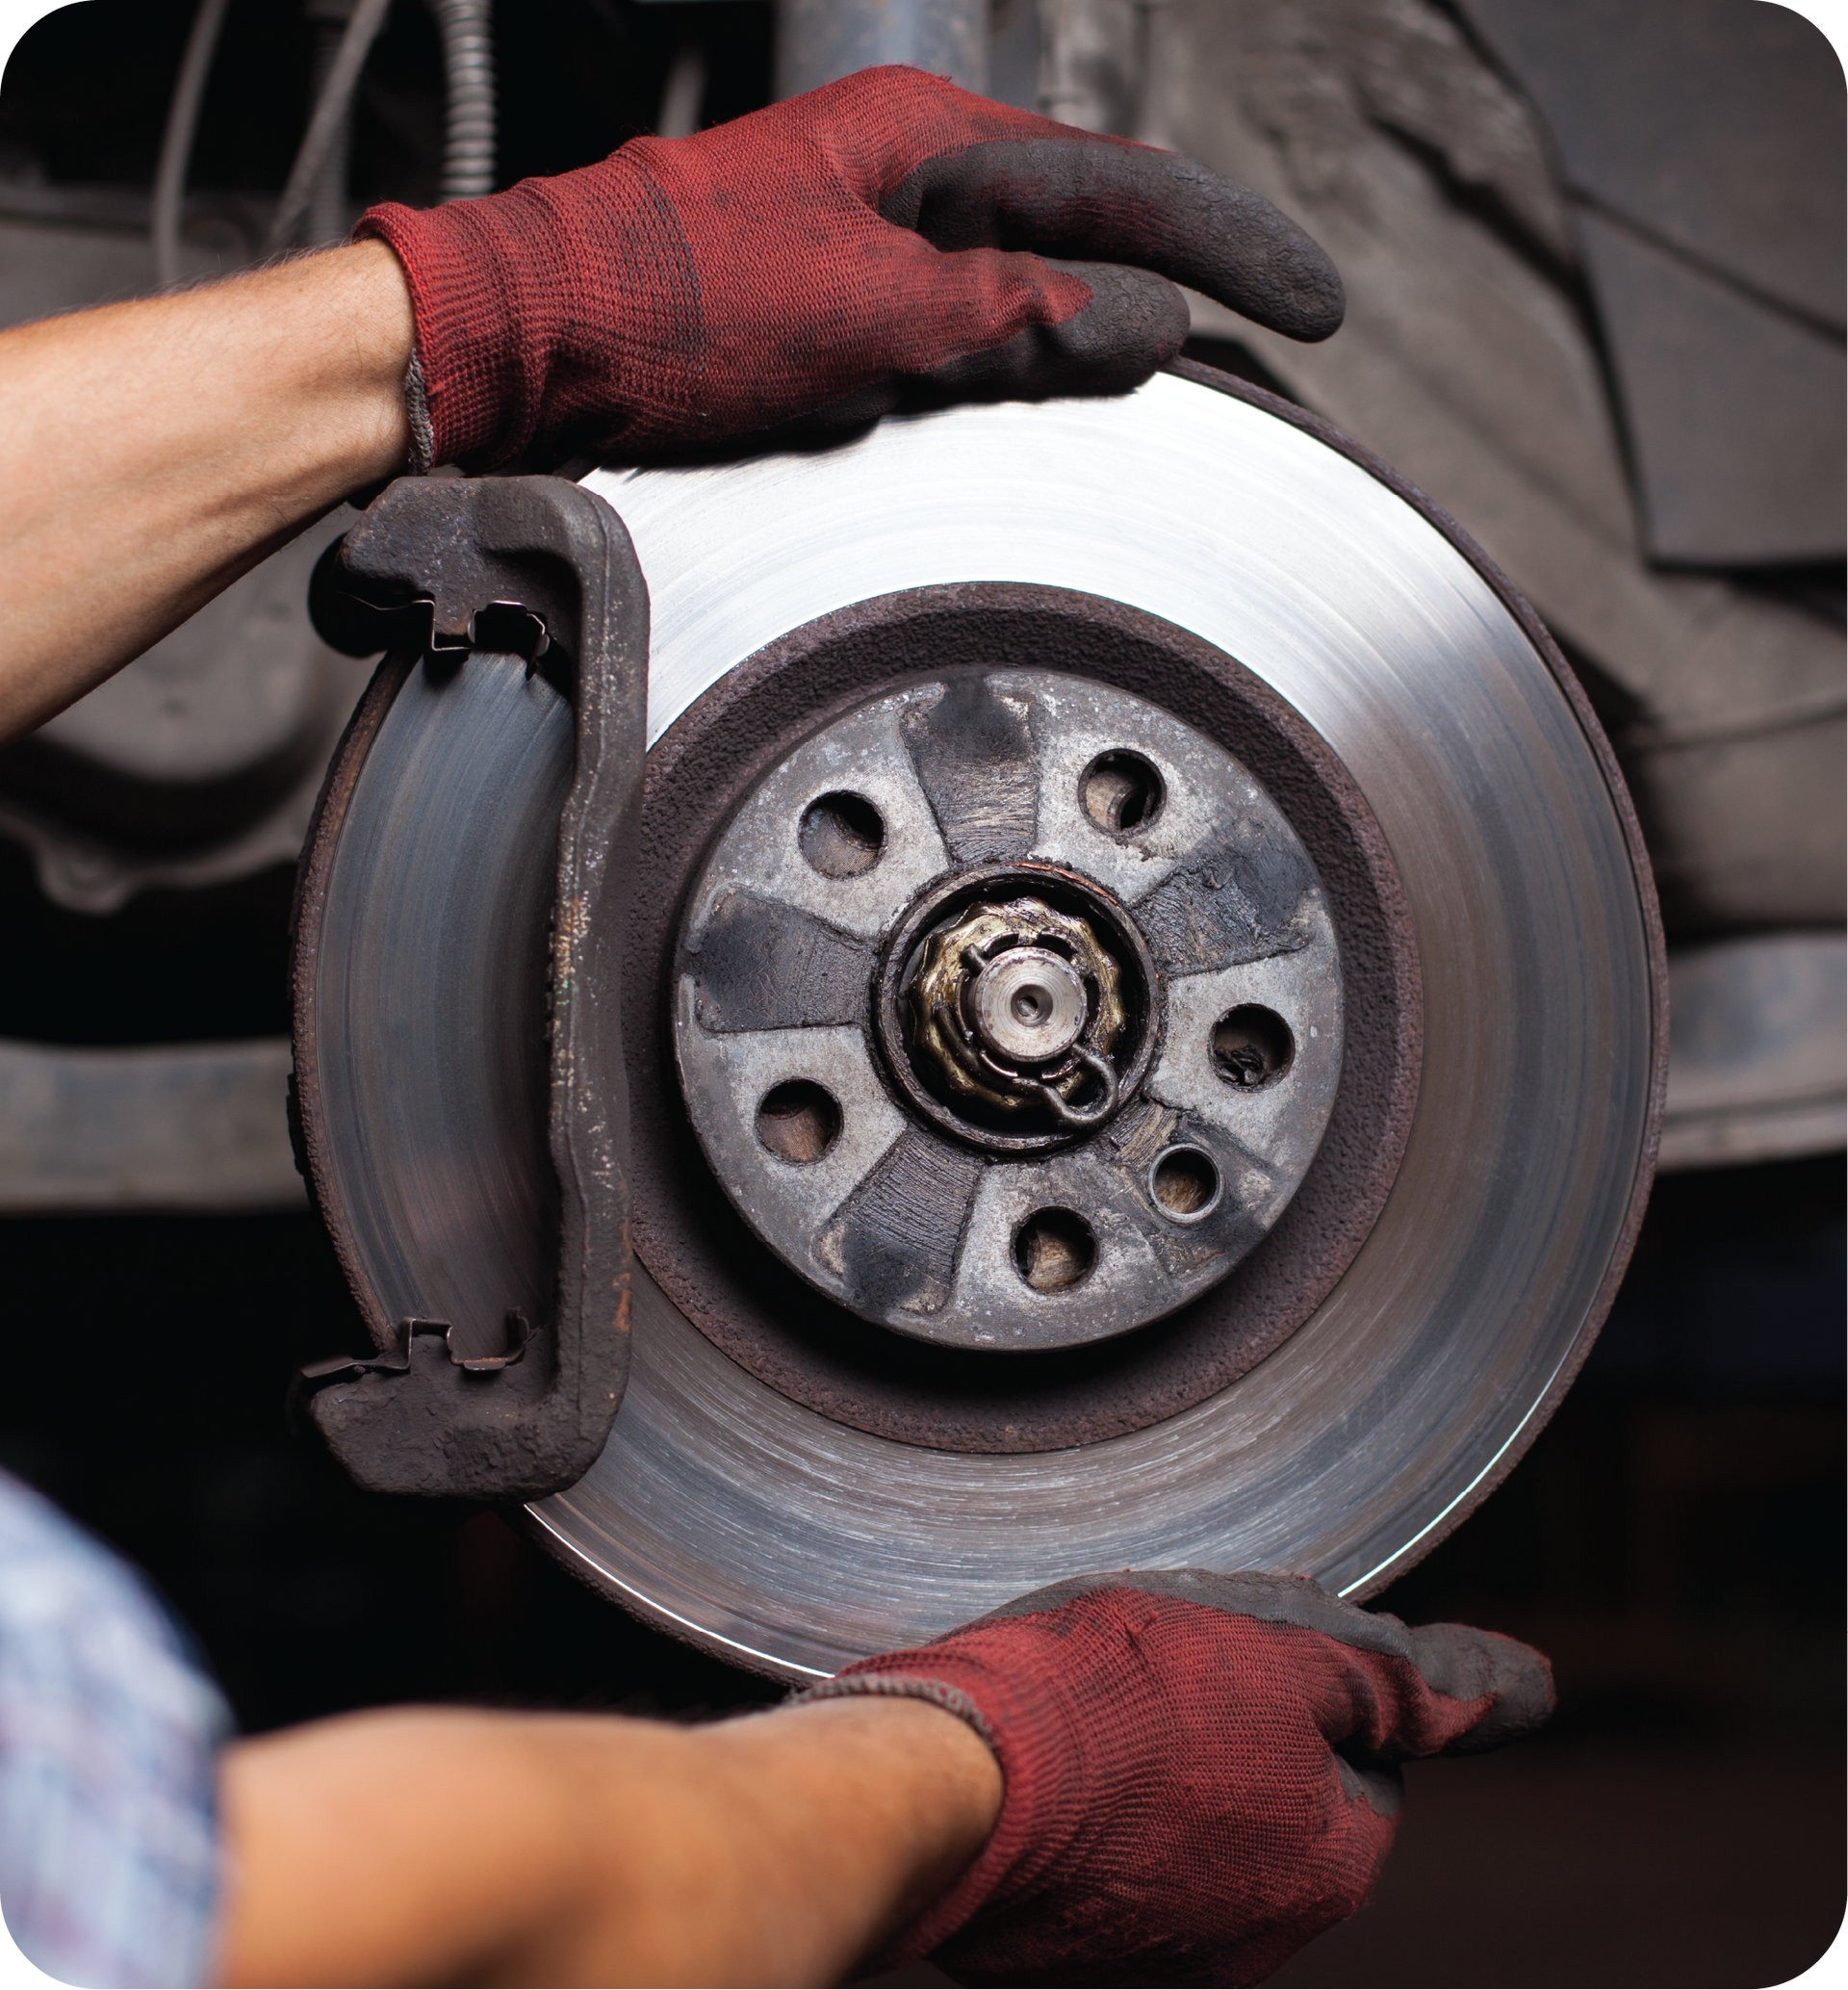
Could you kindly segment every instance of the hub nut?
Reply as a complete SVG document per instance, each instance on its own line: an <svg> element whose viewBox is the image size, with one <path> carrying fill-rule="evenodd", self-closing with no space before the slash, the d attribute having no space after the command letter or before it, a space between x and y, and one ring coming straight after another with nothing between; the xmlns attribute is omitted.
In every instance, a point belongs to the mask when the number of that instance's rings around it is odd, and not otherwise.
<svg viewBox="0 0 1848 1990"><path fill-rule="evenodd" d="M1065 1055L1085 1028L1091 1011L1084 980L1070 964L1043 947L1021 945L1007 949L985 964L969 987L967 1008L978 1039L997 1057L1018 1064L1041 1064Z"/></svg>
<svg viewBox="0 0 1848 1990"><path fill-rule="evenodd" d="M911 1013L913 1063L927 1083L953 1107L978 1105L1012 1116L1031 1111L1059 1124L1086 1124L1115 1106L1116 1084L1109 1055L1124 1030L1120 966L1085 918L1062 913L1035 897L1023 896L1004 905L980 900L928 934L906 990Z"/></svg>

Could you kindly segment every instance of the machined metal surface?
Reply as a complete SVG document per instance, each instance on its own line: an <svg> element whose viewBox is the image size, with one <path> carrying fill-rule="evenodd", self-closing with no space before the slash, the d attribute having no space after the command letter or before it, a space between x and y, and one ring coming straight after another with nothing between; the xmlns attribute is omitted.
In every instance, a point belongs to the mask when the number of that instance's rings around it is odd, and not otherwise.
<svg viewBox="0 0 1848 1990"><path fill-rule="evenodd" d="M1011 934L999 954L990 954L967 981L966 999L971 1033L987 1053L1013 1066L1025 1067L1066 1057L1087 1026L1089 1004L1085 971L1070 958ZM1033 932L1046 919L1046 910L1039 900L1028 900L1022 915ZM946 938L946 955L960 934ZM962 1061L951 1054L945 1070ZM1009 1094L999 1094L1005 1103L1014 1103Z"/></svg>
<svg viewBox="0 0 1848 1990"><path fill-rule="evenodd" d="M1457 1519L1518 1456L1582 1358L1620 1274L1650 1172L1660 1040L1652 903L1634 832L1605 753L1537 634L1450 530L1288 412L1167 375L1123 401L979 408L893 423L826 454L591 478L628 524L652 595L650 737L656 742L709 686L795 629L878 596L977 581L1087 594L1189 632L1268 684L1341 760L1389 840L1418 940L1428 1050L1403 1161L1339 1281L1265 1359L1179 1412L1075 1449L1007 1452L898 1441L821 1412L732 1358L637 1271L630 1387L603 1456L578 1485L529 1509L555 1550L612 1595L713 1650L791 1678L936 1633L1040 1583L1105 1566L1194 1564L1303 1570L1350 1594L1370 1594ZM346 1054L368 1059L373 1002L404 1015L403 1046L380 1071L387 1119L353 1098L379 1181L396 1182L390 1248L408 1275L440 1269L464 1305L482 1219L496 1209L496 1317L525 1264L544 1268L517 1067L532 1051L495 1036L495 1007L536 1020L545 946L544 861L518 857L512 809L538 838L570 764L570 711L538 683L473 665L445 685L406 681L426 711L392 710L354 796L373 845L346 896L330 888L324 933L364 928L372 999L350 983ZM475 1005L482 1031L417 1020L432 998ZM500 1133L469 1107L475 1088L503 1102ZM1262 1079L1265 1050L1227 1044Z"/></svg>
<svg viewBox="0 0 1848 1990"><path fill-rule="evenodd" d="M1176 1310L1219 1279L1270 1229L1299 1185L1326 1129L1342 1061L1339 945L1313 865L1279 809L1228 752L1148 702L1082 678L1014 669L912 685L858 708L801 743L746 797L692 889L679 956L674 1046L691 1120L715 1175L752 1228L794 1271L866 1320L944 1346L1012 1351L1077 1346L1124 1333ZM1247 1053L1253 1029L1278 1047L1269 1070ZM795 1113L806 1111L812 1137L792 1138Z"/></svg>
<svg viewBox="0 0 1848 1990"><path fill-rule="evenodd" d="M1844 673L1839 601L1765 572L1687 571L1693 544L1656 541L1657 472L1680 482L1680 523L1700 523L1709 558L1724 525L1736 560L1776 566L1822 541L1784 530L1800 489L1814 493L1842 545L1842 456L1814 449L1843 407L1838 329L1816 394L1810 366L1761 360L1784 327L1828 348L1827 317L1842 322L1842 88L1822 37L1795 10L1719 0L1316 0L1314 41L1277 32L1275 9L1182 0L1145 11L1144 125L1111 128L1173 149L1278 201L1331 253L1350 305L1342 335L1310 347L1197 304L1194 331L1241 341L1292 395L1412 480L1463 522L1560 639L1615 688L1625 777L1634 791L1668 930L1685 935L1844 925ZM1626 287L1647 306L1646 331L1628 359L1592 238L1629 220L1639 259L1681 248L1675 291L1706 294L1698 321L1666 313L1671 283L1646 273ZM1666 426L1627 404L1631 377L1656 401L1682 393ZM1745 52L1769 41L1793 59L1785 81ZM1535 104L1577 125L1547 133Z"/></svg>
<svg viewBox="0 0 1848 1990"><path fill-rule="evenodd" d="M902 1080L914 1081L946 1112L949 1129L979 1146L988 1147L1023 1126L1039 1124L1045 1145L1105 1124L1124 1101L1117 1052L1141 1047L1124 1040L1132 1025L1124 993L1124 963L1097 931L1101 904L1077 873L1036 870L1009 878L1004 871L974 888L979 894L952 910L931 900L908 924L936 920L910 947L903 934L888 948L889 1001L874 1001L887 1064ZM1077 897L1078 911L1060 911L1044 888L1054 878ZM1154 1004L1153 989L1144 989L1136 1007L1144 1014Z"/></svg>
<svg viewBox="0 0 1848 1990"><path fill-rule="evenodd" d="M818 617L776 639L710 685L651 747L623 1015L635 1163L637 1251L678 1308L748 1373L824 1415L879 1435L953 1451L1021 1453L1087 1445L1157 1423L1221 1391L1272 1353L1325 1299L1374 1224L1401 1159L1416 1101L1424 1031L1416 943L1398 868L1363 796L1324 742L1252 672L1177 626L1091 593L1011 582L978 582L898 590ZM668 1008L680 917L715 833L798 740L864 704L871 689L991 672L998 660L1113 685L1175 713L1233 753L1281 808L1313 862L1341 941L1346 1019L1342 1075L1322 1147L1276 1224L1230 1273L1178 1311L1137 1332L1002 1362L990 1353L867 1332L862 1321L783 1268L719 1189L692 1133L675 1070ZM1125 919L1111 942L1126 958L1142 942ZM1036 1277L1054 1268L1036 1243Z"/></svg>

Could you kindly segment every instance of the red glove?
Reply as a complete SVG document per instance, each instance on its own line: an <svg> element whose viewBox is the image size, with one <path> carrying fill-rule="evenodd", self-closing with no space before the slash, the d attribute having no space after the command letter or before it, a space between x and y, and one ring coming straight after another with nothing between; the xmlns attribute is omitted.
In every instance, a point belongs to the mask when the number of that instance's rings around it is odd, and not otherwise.
<svg viewBox="0 0 1848 1990"><path fill-rule="evenodd" d="M1295 338L1322 339L1342 321L1341 282L1322 249L1263 198L1181 158L1058 124L978 98L922 71L891 66L863 72L687 140L634 140L598 166L420 213L393 203L369 210L354 232L386 240L408 274L431 456L475 470L592 448L636 457L709 440L763 431L827 407L838 426L932 401L1126 391L1175 354L1189 320L1169 276ZM1055 270L1027 250L1086 260L1076 271Z"/></svg>
<svg viewBox="0 0 1848 1990"><path fill-rule="evenodd" d="M930 1952L957 1980L973 1984L1242 1984L1261 1982L1304 1942L1362 1905L1391 1844L1402 1789L1394 1766L1411 1757L1481 1751L1540 1725L1554 1705L1549 1664L1536 1650L1498 1635L1449 1624L1410 1630L1395 1617L1359 1611L1307 1579L1186 1570L1075 1579L1040 1590L926 1647L864 1660L802 1697L876 1693L925 1698L970 1722L995 1751L1005 1777L1003 1806L990 1841L957 1884L899 1935L876 1965L887 1969Z"/></svg>

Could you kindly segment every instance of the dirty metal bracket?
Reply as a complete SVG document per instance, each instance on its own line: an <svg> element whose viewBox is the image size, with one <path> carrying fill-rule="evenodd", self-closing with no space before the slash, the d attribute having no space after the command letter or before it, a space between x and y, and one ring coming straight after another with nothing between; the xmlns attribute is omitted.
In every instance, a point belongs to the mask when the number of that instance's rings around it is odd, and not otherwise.
<svg viewBox="0 0 1848 1990"><path fill-rule="evenodd" d="M452 1365L469 1373L494 1373L521 1362L531 1338L530 1325L516 1307L506 1311L502 1353L490 1357L465 1357L457 1351L452 1323L436 1319L405 1318L397 1322L388 1350L371 1358L341 1355L306 1364L298 1371L303 1382L310 1384L370 1373L403 1374L411 1368L410 1342L419 1334L441 1336Z"/></svg>
<svg viewBox="0 0 1848 1990"><path fill-rule="evenodd" d="M515 1503L572 1486L600 1455L621 1401L629 1365L630 1264L629 1105L620 1029L620 966L644 768L649 609L646 586L625 526L605 501L560 478L530 478L397 480L316 569L310 607L322 638L353 654L421 654L426 667L465 667L471 652L523 656L571 700L575 733L574 775L559 825L551 951L549 1142L561 1208L553 1319L534 1325L509 1308L501 1351L463 1357L445 1320L376 1317L341 1229L338 1196L321 1193L328 1161L312 1113L292 1112L304 1172L379 1350L372 1359L343 1357L307 1365L295 1385L309 1419L348 1474L369 1490ZM314 1047L296 987L296 1098L312 1089ZM312 931L324 880L308 866L297 893L296 930Z"/></svg>

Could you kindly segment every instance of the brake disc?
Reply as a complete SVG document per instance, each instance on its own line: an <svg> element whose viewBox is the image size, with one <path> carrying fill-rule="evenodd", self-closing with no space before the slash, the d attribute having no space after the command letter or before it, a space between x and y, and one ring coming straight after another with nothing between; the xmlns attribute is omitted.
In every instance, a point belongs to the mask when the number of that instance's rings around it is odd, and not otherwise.
<svg viewBox="0 0 1848 1990"><path fill-rule="evenodd" d="M1183 367L1121 400L971 408L891 422L828 452L585 478L627 523L652 599L648 775L623 972L636 1199L632 1375L609 1441L581 1482L526 1509L546 1545L615 1599L722 1656L792 1678L928 1637L1042 1583L1101 1568L1182 1564L1295 1569L1364 1597L1418 1558L1509 1469L1578 1369L1609 1304L1648 1192L1664 1047L1659 938L1640 839L1602 734L1534 620L1450 522L1308 418L1222 377ZM458 670L388 663L332 776L316 837L317 950L303 976L320 1139L350 1271L388 1315L442 1314L460 1348L547 1310L558 1220L545 1137L547 967L556 826L573 767L572 709L544 675L479 655Z"/></svg>

